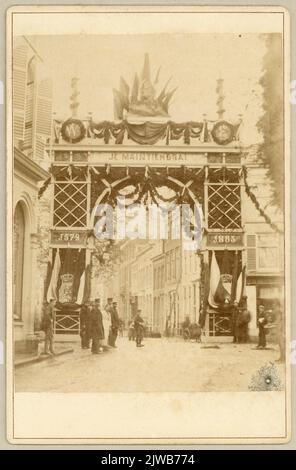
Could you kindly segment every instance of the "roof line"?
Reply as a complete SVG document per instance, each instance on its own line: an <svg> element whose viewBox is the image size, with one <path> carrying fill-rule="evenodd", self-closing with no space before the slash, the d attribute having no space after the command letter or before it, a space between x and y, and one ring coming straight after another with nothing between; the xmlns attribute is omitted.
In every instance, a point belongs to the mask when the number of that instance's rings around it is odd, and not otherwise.
<svg viewBox="0 0 296 470"><path fill-rule="evenodd" d="M25 35L23 36L25 40L34 52L38 58L43 64L44 62L44 61L35 48L26 36Z"/></svg>

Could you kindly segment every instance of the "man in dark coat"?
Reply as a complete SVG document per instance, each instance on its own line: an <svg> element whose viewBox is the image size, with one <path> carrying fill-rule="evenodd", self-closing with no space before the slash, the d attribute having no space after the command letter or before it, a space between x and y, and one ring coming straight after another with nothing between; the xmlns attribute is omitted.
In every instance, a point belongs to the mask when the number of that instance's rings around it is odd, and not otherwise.
<svg viewBox="0 0 296 470"><path fill-rule="evenodd" d="M116 347L115 343L118 335L118 330L120 326L120 322L117 307L117 302L113 302L112 307L112 309L110 309L111 323L108 340L108 345L114 348L116 348Z"/></svg>
<svg viewBox="0 0 296 470"><path fill-rule="evenodd" d="M141 312L140 308L137 312L136 316L134 318L134 324L136 340L136 346L138 347L142 347L145 346L141 344L144 334L144 321L142 317L141 316Z"/></svg>
<svg viewBox="0 0 296 470"><path fill-rule="evenodd" d="M233 343L237 343L238 342L237 331L237 319L239 311L238 304L236 301L233 303L232 316L232 327L233 339Z"/></svg>
<svg viewBox="0 0 296 470"><path fill-rule="evenodd" d="M257 324L259 331L258 343L257 348L260 349L264 349L266 346L266 332L265 327L267 324L267 318L265 312L264 306L260 305L259 307Z"/></svg>
<svg viewBox="0 0 296 470"><path fill-rule="evenodd" d="M84 349L88 349L90 346L90 313L89 308L87 304L82 304L80 311L80 328L81 344L81 348Z"/></svg>
<svg viewBox="0 0 296 470"><path fill-rule="evenodd" d="M242 341L243 343L247 343L249 340L249 324L251 320L251 315L248 309L247 308L243 308L242 311L242 318L243 322L242 327Z"/></svg>
<svg viewBox="0 0 296 470"><path fill-rule="evenodd" d="M100 299L97 298L93 307L91 311L90 318L90 329L92 342L92 346L91 350L93 354L98 354L103 352L102 341L105 337L103 323L102 313L100 309Z"/></svg>
<svg viewBox="0 0 296 470"><path fill-rule="evenodd" d="M243 313L241 308L238 308L236 316L235 331L235 342L237 343L241 343L243 342L244 328L244 324Z"/></svg>
<svg viewBox="0 0 296 470"><path fill-rule="evenodd" d="M43 313L42 324L42 328L45 333L44 352L47 355L54 354L53 346L54 336L55 309L54 311L55 305L55 300L51 299L49 303L50 304L45 305L45 307Z"/></svg>

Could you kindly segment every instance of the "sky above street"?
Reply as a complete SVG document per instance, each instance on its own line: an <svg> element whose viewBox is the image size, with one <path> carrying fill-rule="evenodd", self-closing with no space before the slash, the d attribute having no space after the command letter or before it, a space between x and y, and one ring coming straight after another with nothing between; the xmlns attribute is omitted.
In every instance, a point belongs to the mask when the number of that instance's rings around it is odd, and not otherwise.
<svg viewBox="0 0 296 470"><path fill-rule="evenodd" d="M53 79L54 110L57 118L65 119L71 115L69 106L71 91L70 85L72 77L78 77L79 102L78 117L84 120L90 112L95 120L113 120L113 88L118 88L120 76L123 76L131 88L135 72L141 73L145 52L149 53L152 79L156 76L157 69L161 66L159 84L160 88L171 77L170 88L178 87L170 106L170 115L172 120L179 122L190 120L202 120L205 113L208 119L217 119L217 106L216 81L219 77L224 79L225 109L225 119L236 120L240 114L244 117L243 140L250 144L258 139L256 123L262 112L261 103L262 88L258 83L262 72L262 61L265 51L263 37L257 34L175 34L87 35L83 34L71 35L39 36L28 37L43 59L43 76L49 76Z"/></svg>

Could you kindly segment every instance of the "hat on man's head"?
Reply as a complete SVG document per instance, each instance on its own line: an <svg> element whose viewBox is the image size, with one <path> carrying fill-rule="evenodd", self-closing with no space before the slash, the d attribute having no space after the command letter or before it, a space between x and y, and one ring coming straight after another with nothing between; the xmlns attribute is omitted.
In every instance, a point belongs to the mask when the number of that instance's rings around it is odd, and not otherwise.
<svg viewBox="0 0 296 470"><path fill-rule="evenodd" d="M113 301L113 305L117 305L119 303L117 301Z"/></svg>
<svg viewBox="0 0 296 470"><path fill-rule="evenodd" d="M107 298L107 301L112 301L113 299L114 298L111 297Z"/></svg>
<svg viewBox="0 0 296 470"><path fill-rule="evenodd" d="M102 299L99 298L95 298L95 302L98 302Z"/></svg>

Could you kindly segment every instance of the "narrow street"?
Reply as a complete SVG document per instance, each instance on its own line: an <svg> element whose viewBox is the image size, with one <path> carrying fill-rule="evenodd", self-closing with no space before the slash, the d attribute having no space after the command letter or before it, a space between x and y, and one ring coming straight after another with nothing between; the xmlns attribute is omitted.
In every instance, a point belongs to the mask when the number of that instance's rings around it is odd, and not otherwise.
<svg viewBox="0 0 296 470"><path fill-rule="evenodd" d="M141 392L240 391L247 391L253 375L263 366L278 359L278 352L275 345L266 350L254 350L255 344L219 344L219 347L209 344L201 344L186 342L178 338L145 339L145 347L137 349L134 343L125 338L118 338L117 349L111 350L100 355L92 355L89 350L81 350L79 343L71 344L74 348L74 353L52 358L47 361L17 369L15 373L15 392ZM276 364L279 375L283 380L284 374L284 366Z"/></svg>

